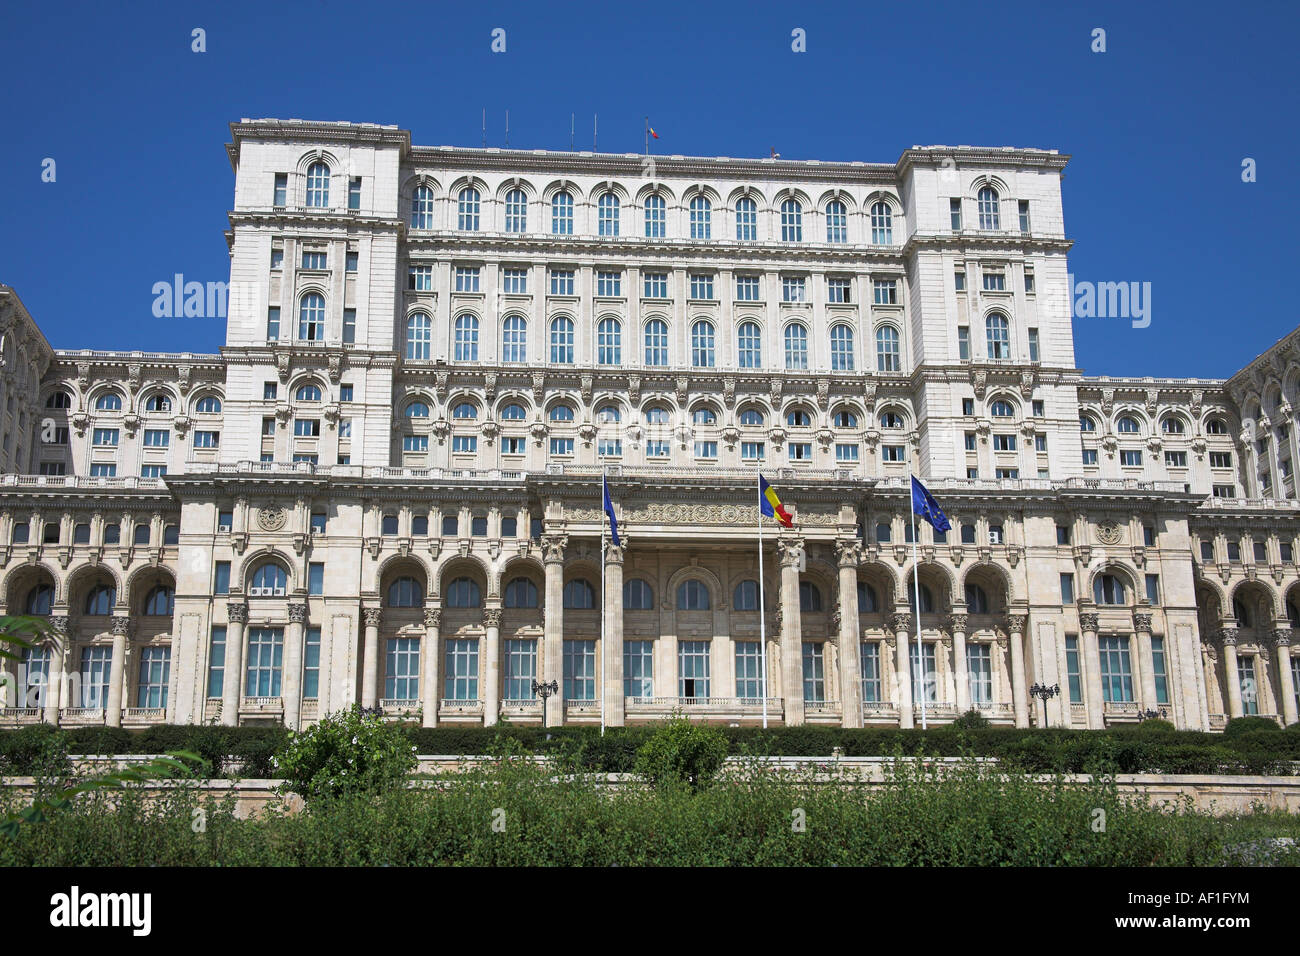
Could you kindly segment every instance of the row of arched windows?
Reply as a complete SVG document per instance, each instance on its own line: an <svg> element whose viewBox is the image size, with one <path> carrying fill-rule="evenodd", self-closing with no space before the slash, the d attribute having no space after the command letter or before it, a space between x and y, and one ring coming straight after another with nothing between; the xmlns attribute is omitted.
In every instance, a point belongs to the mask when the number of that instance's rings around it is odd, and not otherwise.
<svg viewBox="0 0 1300 956"><path fill-rule="evenodd" d="M502 321L501 360L508 363L529 363L528 321L523 315L509 314ZM607 315L597 323L597 365L621 365L624 361L624 336L622 319ZM575 326L572 317L561 315L550 319L547 359L552 364L572 364L575 360ZM691 324L690 349L691 366L701 368L716 367L718 329L710 319L698 319ZM453 357L455 361L477 362L480 354L480 321L471 313L462 313L454 319ZM426 313L416 311L406 321L405 358L412 360L429 360L432 356L432 318ZM840 322L831 326L829 333L831 371L854 371L856 367L855 331L849 324ZM642 358L645 366L668 366L669 326L665 319L653 318L644 323ZM783 331L784 368L794 370L809 369L809 329L803 322L790 322ZM736 329L736 361L739 368L762 368L762 328L754 321L743 321ZM894 325L882 324L875 331L877 371L901 372L900 332Z"/></svg>
<svg viewBox="0 0 1300 956"><path fill-rule="evenodd" d="M1145 433L1146 423L1138 416L1132 413L1121 413L1114 421L1116 434L1141 435ZM1182 417L1175 415L1167 415L1160 419L1160 430L1164 435L1185 436L1188 432L1188 424ZM1229 435L1227 423L1218 418L1211 418L1205 422L1205 433L1213 435ZM1094 433L1098 430L1098 417L1088 413L1082 413L1079 420L1081 432Z"/></svg>
<svg viewBox="0 0 1300 956"><path fill-rule="evenodd" d="M144 414L165 414L173 411L173 403L171 397L163 393L154 393L147 397L141 407ZM95 411L113 412L123 410L123 401L121 393L114 390L101 392L95 399L94 405ZM198 397L193 404L194 414L219 414L222 409L222 401L217 395L208 394ZM72 400L69 392L57 389L46 398L45 408L55 410L67 410L72 408Z"/></svg>
<svg viewBox="0 0 1300 956"><path fill-rule="evenodd" d="M172 587L158 584L146 594L140 610L144 616L171 616L174 611L175 593ZM84 615L110 615L116 603L117 589L111 585L100 585L91 589L84 603ZM38 584L28 592L25 603L25 613L30 615L47 616L52 613L55 596L54 587L48 584Z"/></svg>

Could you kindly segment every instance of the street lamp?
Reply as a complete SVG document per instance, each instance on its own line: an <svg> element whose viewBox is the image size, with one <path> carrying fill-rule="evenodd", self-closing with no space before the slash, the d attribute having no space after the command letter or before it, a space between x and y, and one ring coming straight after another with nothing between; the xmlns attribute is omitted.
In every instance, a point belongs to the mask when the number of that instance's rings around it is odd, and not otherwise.
<svg viewBox="0 0 1300 956"><path fill-rule="evenodd" d="M1044 728L1047 728L1047 712L1046 705L1048 700L1053 697L1057 696L1060 692L1059 683L1049 687L1043 684L1035 683L1029 690L1030 694L1043 702L1044 710Z"/></svg>
<svg viewBox="0 0 1300 956"><path fill-rule="evenodd" d="M543 682L539 683L535 678L531 686L534 697L540 697L542 701L542 727L546 729L546 702L549 697L558 693L559 689L557 681Z"/></svg>

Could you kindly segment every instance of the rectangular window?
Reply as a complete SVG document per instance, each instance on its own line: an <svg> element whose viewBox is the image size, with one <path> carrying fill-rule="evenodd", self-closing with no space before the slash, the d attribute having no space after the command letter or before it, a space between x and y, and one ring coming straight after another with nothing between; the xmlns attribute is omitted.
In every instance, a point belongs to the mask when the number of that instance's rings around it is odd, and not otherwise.
<svg viewBox="0 0 1300 956"><path fill-rule="evenodd" d="M966 651L970 702L974 706L992 704L992 688L991 653L989 644L967 644Z"/></svg>
<svg viewBox="0 0 1300 956"><path fill-rule="evenodd" d="M1018 479L1018 468L995 468L995 478L1002 479Z"/></svg>
<svg viewBox="0 0 1300 956"><path fill-rule="evenodd" d="M92 443L97 446L114 446L118 445L119 439L119 429L97 428L93 430L92 439Z"/></svg>
<svg viewBox="0 0 1300 956"><path fill-rule="evenodd" d="M648 272L644 274L644 298L663 299L668 298L668 273Z"/></svg>
<svg viewBox="0 0 1300 956"><path fill-rule="evenodd" d="M697 459L717 459L717 441L696 441L694 444L694 454Z"/></svg>
<svg viewBox="0 0 1300 956"><path fill-rule="evenodd" d="M1232 498L1236 497L1236 490L1234 485L1216 485L1212 486L1213 497L1220 498Z"/></svg>
<svg viewBox="0 0 1300 956"><path fill-rule="evenodd" d="M597 445L597 454L601 457L620 457L622 454L621 439L599 439Z"/></svg>
<svg viewBox="0 0 1300 956"><path fill-rule="evenodd" d="M1019 200L1018 205L1019 225L1021 233L1030 233L1030 227L1029 200Z"/></svg>
<svg viewBox="0 0 1300 956"><path fill-rule="evenodd" d="M213 590L214 594L223 595L229 593L231 562L227 561L219 561L215 563L214 578L214 585Z"/></svg>
<svg viewBox="0 0 1300 956"><path fill-rule="evenodd" d="M338 428L338 432L339 438L350 438L352 435L352 420L347 418L339 419Z"/></svg>
<svg viewBox="0 0 1300 956"><path fill-rule="evenodd" d="M790 442L787 444L788 452L788 457L790 461L810 461L812 458L812 447L811 443Z"/></svg>
<svg viewBox="0 0 1300 956"><path fill-rule="evenodd" d="M275 400L277 397L277 382L266 382L264 385L264 389L263 396L264 400Z"/></svg>
<svg viewBox="0 0 1300 956"><path fill-rule="evenodd" d="M283 628L258 627L248 630L248 653L245 680L245 697L280 697L281 691L283 648Z"/></svg>
<svg viewBox="0 0 1300 956"><path fill-rule="evenodd" d="M526 440L522 437L503 437L501 441L501 449L503 454L510 455L523 455L526 451Z"/></svg>
<svg viewBox="0 0 1300 956"><path fill-rule="evenodd" d="M226 639L226 626L214 626L211 630L209 646L207 692L207 698L220 698L223 693L224 662Z"/></svg>
<svg viewBox="0 0 1300 956"><path fill-rule="evenodd" d="M1033 417L1043 417L1045 414L1045 405L1043 400L1039 399L1032 400L1031 408Z"/></svg>
<svg viewBox="0 0 1300 956"><path fill-rule="evenodd" d="M166 709L170 670L170 646L150 646L142 649L140 653L140 663L137 690L137 707Z"/></svg>
<svg viewBox="0 0 1300 956"><path fill-rule="evenodd" d="M317 419L295 419L294 426L294 433L296 437L319 437L320 433L320 421ZM198 444L197 437L199 433L196 433L196 447Z"/></svg>
<svg viewBox="0 0 1300 956"><path fill-rule="evenodd" d="M563 648L563 692L565 701L596 701L596 656L594 640L565 640Z"/></svg>
<svg viewBox="0 0 1300 956"><path fill-rule="evenodd" d="M1028 328L1028 340L1029 358L1031 362L1040 362L1040 357L1039 336L1038 329L1034 328Z"/></svg>
<svg viewBox="0 0 1300 956"><path fill-rule="evenodd" d="M749 461L762 461L765 457L765 443L760 441L754 442L741 442L742 460Z"/></svg>
<svg viewBox="0 0 1300 956"><path fill-rule="evenodd" d="M622 273L618 271L599 271L597 275L597 295L604 297L621 297L621 281Z"/></svg>
<svg viewBox="0 0 1300 956"><path fill-rule="evenodd" d="M950 226L953 231L960 231L962 228L962 207L960 198L951 198L949 203L950 209Z"/></svg>
<svg viewBox="0 0 1300 956"><path fill-rule="evenodd" d="M670 456L670 449L668 440L647 440L645 444L645 453L648 458L666 458Z"/></svg>
<svg viewBox="0 0 1300 956"><path fill-rule="evenodd" d="M324 595L324 575L325 567L323 563L317 562L311 562L308 568L308 595Z"/></svg>
<svg viewBox="0 0 1300 956"><path fill-rule="evenodd" d="M1239 562L1241 559L1240 547L1238 542L1234 541L1229 541L1227 547L1228 558L1230 562Z"/></svg>
<svg viewBox="0 0 1300 956"><path fill-rule="evenodd" d="M210 449L219 447L220 433L215 431L196 431L194 434L194 448L206 448Z"/></svg>
<svg viewBox="0 0 1300 956"><path fill-rule="evenodd" d="M574 452L574 439L554 437L550 439L550 454L553 456L572 456Z"/></svg>
<svg viewBox="0 0 1300 956"><path fill-rule="evenodd" d="M1082 454L1082 464L1086 466L1094 466L1098 464L1098 454L1096 449L1083 449Z"/></svg>
<svg viewBox="0 0 1300 956"><path fill-rule="evenodd" d="M267 341L275 341L279 339L280 331L280 321L281 311L280 307L276 306L268 309L267 327L266 336Z"/></svg>
<svg viewBox="0 0 1300 956"><path fill-rule="evenodd" d="M1292 563L1293 557L1293 548L1291 542L1281 542L1279 545L1281 562L1286 563Z"/></svg>
<svg viewBox="0 0 1300 956"><path fill-rule="evenodd" d="M164 477L167 473L167 466L159 464L147 464L142 466L141 471L141 477L146 478L157 478Z"/></svg>
<svg viewBox="0 0 1300 956"><path fill-rule="evenodd" d="M974 400L971 398L962 398L962 416L974 416Z"/></svg>
<svg viewBox="0 0 1300 956"><path fill-rule="evenodd" d="M169 446L169 440L170 434L169 430L165 430L145 429L143 441L146 448L165 448Z"/></svg>
<svg viewBox="0 0 1300 956"><path fill-rule="evenodd" d="M42 461L39 465L38 473L42 475L53 476L61 476L66 474L66 462L50 462Z"/></svg>
<svg viewBox="0 0 1300 956"><path fill-rule="evenodd" d="M321 629L317 627L309 627L306 632L304 648L304 659L302 687L302 698L307 699L319 699L320 652L321 648Z"/></svg>
<svg viewBox="0 0 1300 956"><path fill-rule="evenodd" d="M954 272L954 289L958 292L964 292L966 289L966 274L963 268Z"/></svg>
<svg viewBox="0 0 1300 956"><path fill-rule="evenodd" d="M480 291L480 267L463 267L457 266L455 270L455 291L461 293L476 293Z"/></svg>
<svg viewBox="0 0 1300 956"><path fill-rule="evenodd" d="M1210 452L1210 464L1212 468L1221 469L1233 468L1232 455L1230 452Z"/></svg>
<svg viewBox="0 0 1300 956"><path fill-rule="evenodd" d="M755 276L736 276L736 300L741 301L755 302L760 300L759 278Z"/></svg>
<svg viewBox="0 0 1300 956"><path fill-rule="evenodd" d="M878 703L883 701L881 673L878 642L862 642L860 646L860 666L862 699L864 703Z"/></svg>
<svg viewBox="0 0 1300 956"><path fill-rule="evenodd" d="M683 699L694 700L707 699L710 695L710 657L711 641L678 640L678 671L679 681L678 696Z"/></svg>
<svg viewBox="0 0 1300 956"><path fill-rule="evenodd" d="M828 278L827 282L828 302L839 304L846 304L851 302L850 280L846 278Z"/></svg>
<svg viewBox="0 0 1300 956"><path fill-rule="evenodd" d="M558 270L552 269L549 274L550 280L550 294L554 296L573 296L575 287L575 272L571 270Z"/></svg>
<svg viewBox="0 0 1300 956"><path fill-rule="evenodd" d="M1035 448L1036 452L1045 453L1048 451L1046 435L1038 434L1035 437Z"/></svg>
<svg viewBox="0 0 1300 956"><path fill-rule="evenodd" d="M1139 450L1121 450L1121 465L1125 467L1140 467L1142 464L1142 452Z"/></svg>
<svg viewBox="0 0 1300 956"><path fill-rule="evenodd" d="M403 451L409 453L425 453L428 449L428 435L407 435L403 437Z"/></svg>
<svg viewBox="0 0 1300 956"><path fill-rule="evenodd" d="M350 177L349 181L348 202L348 210L360 210L361 206L361 199L362 177Z"/></svg>
<svg viewBox="0 0 1300 956"><path fill-rule="evenodd" d="M1165 463L1167 467L1174 468L1187 468L1187 453L1183 451L1165 451Z"/></svg>
<svg viewBox="0 0 1300 956"><path fill-rule="evenodd" d="M353 308L345 308L343 313L342 342L345 344L354 344L356 340L356 310Z"/></svg>
<svg viewBox="0 0 1300 956"><path fill-rule="evenodd" d="M1017 447L1017 440L1015 435L999 434L993 435L993 447L995 451L1015 451Z"/></svg>
<svg viewBox="0 0 1300 956"><path fill-rule="evenodd" d="M286 173L275 173L274 179L273 205L276 207L285 207L287 198L287 181L288 177Z"/></svg>
<svg viewBox="0 0 1300 956"><path fill-rule="evenodd" d="M904 451L904 446L900 445L886 445L881 447L882 461L891 462L902 462L905 460Z"/></svg>
<svg viewBox="0 0 1300 956"><path fill-rule="evenodd" d="M408 291L414 291L425 292L432 291L433 286L432 277L432 266L413 266L408 269Z"/></svg>
<svg viewBox="0 0 1300 956"><path fill-rule="evenodd" d="M458 701L478 701L479 641L475 638L448 639L445 643L445 661L446 673L444 683L444 699Z"/></svg>
<svg viewBox="0 0 1300 956"><path fill-rule="evenodd" d="M984 291L1005 291L1005 273L1000 270L986 270L982 272L982 286Z"/></svg>
<svg viewBox="0 0 1300 956"><path fill-rule="evenodd" d="M359 265L359 253L355 251L347 251L345 254L345 271L348 273L357 273Z"/></svg>
<svg viewBox="0 0 1300 956"><path fill-rule="evenodd" d="M93 477L114 477L116 473L116 465L111 463L92 463L90 469L90 475Z"/></svg>
<svg viewBox="0 0 1300 956"><path fill-rule="evenodd" d="M859 461L859 445L848 443L837 443L835 453L837 462L846 463L855 463Z"/></svg>
<svg viewBox="0 0 1300 956"><path fill-rule="evenodd" d="M970 359L970 331L968 326L959 326L957 331L958 337L958 347L959 359L964 361Z"/></svg>
<svg viewBox="0 0 1300 956"><path fill-rule="evenodd" d="M1035 274L1031 268L1026 267L1024 274L1024 286L1026 294L1033 294L1035 291Z"/></svg>
<svg viewBox="0 0 1300 956"><path fill-rule="evenodd" d="M1255 657L1244 655L1239 659L1239 673L1240 691L1243 713L1247 715L1257 715L1259 711L1259 696L1255 670Z"/></svg>
<svg viewBox="0 0 1300 956"><path fill-rule="evenodd" d="M1152 653L1152 669L1155 683L1156 703L1168 705L1169 701L1165 655L1162 636L1153 635L1151 639Z"/></svg>
<svg viewBox="0 0 1300 956"><path fill-rule="evenodd" d="M1103 698L1104 702L1133 702L1133 689L1128 637L1103 636L1098 638L1100 657L1100 671L1102 682Z"/></svg>
<svg viewBox="0 0 1300 956"><path fill-rule="evenodd" d="M515 702L535 699L531 684L537 675L537 639L506 639L503 645L503 700Z"/></svg>
<svg viewBox="0 0 1300 956"><path fill-rule="evenodd" d="M1075 600L1074 577L1073 573L1060 573L1060 591L1062 604L1065 605L1073 604Z"/></svg>
<svg viewBox="0 0 1300 956"><path fill-rule="evenodd" d="M910 641L909 648L911 661L912 701L917 702L924 700L929 703L937 703L937 687L935 653L935 644Z"/></svg>
<svg viewBox="0 0 1300 956"><path fill-rule="evenodd" d="M806 281L804 277L782 277L782 301L788 303L802 303L807 301L806 294Z"/></svg>
<svg viewBox="0 0 1300 956"><path fill-rule="evenodd" d="M825 700L824 644L820 642L803 642L802 649L803 696L805 702L819 703Z"/></svg>
<svg viewBox="0 0 1300 956"><path fill-rule="evenodd" d="M975 432L964 432L964 449L967 451L977 451L977 436Z"/></svg>
<svg viewBox="0 0 1300 956"><path fill-rule="evenodd" d="M1148 601L1154 605L1160 604L1159 587L1159 575L1155 574L1145 574L1145 580L1146 596Z"/></svg>
<svg viewBox="0 0 1300 956"><path fill-rule="evenodd" d="M709 274L690 274L690 298L697 300L713 300L713 276Z"/></svg>
<svg viewBox="0 0 1300 956"><path fill-rule="evenodd" d="M301 261L303 270L322 271L327 269L327 254L325 250L321 250L305 249L302 253L302 257Z"/></svg>
<svg viewBox="0 0 1300 956"><path fill-rule="evenodd" d="M385 660L385 677L383 699L391 701L419 701L419 673L420 641L415 638L394 638L387 641Z"/></svg>
<svg viewBox="0 0 1300 956"><path fill-rule="evenodd" d="M649 698L653 696L653 652L654 642L646 640L631 640L624 643L624 697L635 698Z"/></svg>
<svg viewBox="0 0 1300 956"><path fill-rule="evenodd" d="M1082 703L1082 685L1077 635L1066 635L1065 639L1067 680L1070 703Z"/></svg>
<svg viewBox="0 0 1300 956"><path fill-rule="evenodd" d="M507 294L526 294L528 271L524 269L515 269L511 268L502 270L502 282L503 292Z"/></svg>
<svg viewBox="0 0 1300 956"><path fill-rule="evenodd" d="M472 454L477 452L477 436L455 435L452 440L452 450L453 454ZM425 448L422 450L427 450L427 436L419 436L425 439Z"/></svg>
<svg viewBox="0 0 1300 956"><path fill-rule="evenodd" d="M735 646L735 672L737 697L744 700L761 700L763 692L760 647L758 641L736 641Z"/></svg>
<svg viewBox="0 0 1300 956"><path fill-rule="evenodd" d="M874 279L873 284L873 300L875 305L898 305L897 292L897 282L893 279Z"/></svg>

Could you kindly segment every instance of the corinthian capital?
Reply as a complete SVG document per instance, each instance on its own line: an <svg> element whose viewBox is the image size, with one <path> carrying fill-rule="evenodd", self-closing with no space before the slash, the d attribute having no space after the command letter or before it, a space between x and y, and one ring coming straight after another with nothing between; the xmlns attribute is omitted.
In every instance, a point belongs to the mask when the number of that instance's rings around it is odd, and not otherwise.
<svg viewBox="0 0 1300 956"><path fill-rule="evenodd" d="M502 610L499 608L484 609L483 620L484 627L499 627L502 619Z"/></svg>
<svg viewBox="0 0 1300 956"><path fill-rule="evenodd" d="M797 567L801 562L804 552L804 542L802 538L794 537L783 537L777 539L777 548L782 567Z"/></svg>
<svg viewBox="0 0 1300 956"><path fill-rule="evenodd" d="M374 607L367 607L362 609L363 622L366 627L379 627L382 622L382 608Z"/></svg>
<svg viewBox="0 0 1300 956"><path fill-rule="evenodd" d="M1086 632L1097 632L1099 625L1099 617L1097 613L1088 612L1079 614L1080 628Z"/></svg>
<svg viewBox="0 0 1300 956"><path fill-rule="evenodd" d="M900 612L892 615L890 619L890 625L892 630L896 632L902 631L911 632L913 627L913 614L906 612Z"/></svg>
<svg viewBox="0 0 1300 956"><path fill-rule="evenodd" d="M305 623L307 619L307 605L304 603L292 603L288 605L289 619L291 623Z"/></svg>
<svg viewBox="0 0 1300 956"><path fill-rule="evenodd" d="M968 630L968 615L964 613L952 613L949 618L949 624L951 632L965 634Z"/></svg>
<svg viewBox="0 0 1300 956"><path fill-rule="evenodd" d="M543 559L544 563L563 563L567 539L566 535L545 535L542 540Z"/></svg>
<svg viewBox="0 0 1300 956"><path fill-rule="evenodd" d="M439 627L441 622L441 608L426 607L424 610L424 623L426 627L433 628Z"/></svg>
<svg viewBox="0 0 1300 956"><path fill-rule="evenodd" d="M247 623L249 614L248 606L244 603L229 602L227 605L227 611L228 621L232 623Z"/></svg>
<svg viewBox="0 0 1300 956"><path fill-rule="evenodd" d="M836 549L838 560L838 567L843 568L855 568L860 564L862 553L862 544L856 540L841 540L836 542Z"/></svg>
<svg viewBox="0 0 1300 956"><path fill-rule="evenodd" d="M1024 635L1027 622L1027 615L1017 614L1012 614L1006 616L1006 625L1008 633Z"/></svg>
<svg viewBox="0 0 1300 956"><path fill-rule="evenodd" d="M1133 617L1134 627L1136 631L1150 633L1152 629L1152 621L1153 617L1151 613L1143 612L1134 612Z"/></svg>

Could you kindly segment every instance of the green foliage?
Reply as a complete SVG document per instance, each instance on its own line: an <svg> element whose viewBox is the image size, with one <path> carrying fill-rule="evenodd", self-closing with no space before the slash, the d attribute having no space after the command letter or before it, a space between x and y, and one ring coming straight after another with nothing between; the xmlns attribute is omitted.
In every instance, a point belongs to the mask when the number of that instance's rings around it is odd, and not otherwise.
<svg viewBox="0 0 1300 956"><path fill-rule="evenodd" d="M972 708L953 721L952 726L959 729L984 729L990 726L989 720L977 710Z"/></svg>
<svg viewBox="0 0 1300 956"><path fill-rule="evenodd" d="M675 716L650 736L636 751L635 772L658 788L685 784L695 789L703 788L717 773L728 753L728 739L715 728L693 723L683 717Z"/></svg>
<svg viewBox="0 0 1300 956"><path fill-rule="evenodd" d="M1176 731L1175 725L1171 722L1167 720L1159 718L1151 718L1138 723L1133 730L1144 733L1163 733Z"/></svg>
<svg viewBox="0 0 1300 956"><path fill-rule="evenodd" d="M1281 729L1277 723L1269 718L1258 716L1244 716L1228 720L1223 732L1224 737L1230 738L1261 731L1277 732Z"/></svg>
<svg viewBox="0 0 1300 956"><path fill-rule="evenodd" d="M310 804L351 794L375 794L401 787L416 764L415 748L400 726L387 723L377 714L363 714L358 706L328 715L304 732L289 735L285 749L271 761L284 778L286 790L298 793Z"/></svg>

